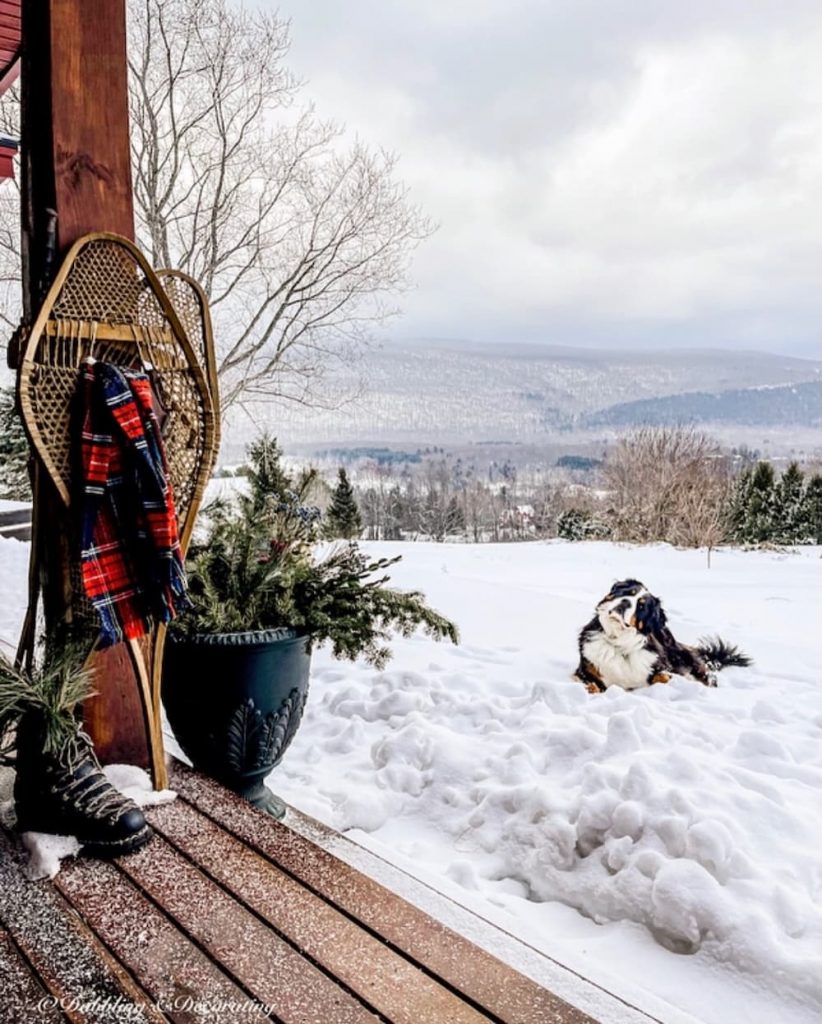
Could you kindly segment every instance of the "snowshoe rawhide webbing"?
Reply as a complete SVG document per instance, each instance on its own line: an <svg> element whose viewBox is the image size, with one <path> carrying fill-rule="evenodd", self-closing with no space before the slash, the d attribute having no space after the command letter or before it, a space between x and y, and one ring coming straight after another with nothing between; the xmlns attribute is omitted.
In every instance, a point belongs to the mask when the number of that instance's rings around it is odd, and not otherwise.
<svg viewBox="0 0 822 1024"><path fill-rule="evenodd" d="M162 432L177 509L181 549L185 552L216 452L215 404L207 374L212 369L195 348L159 278L132 241L110 233L96 233L80 239L70 248L35 320L19 361L17 388L22 419L37 459L36 471L49 480L68 512L62 524L43 523L35 507L30 602L21 642L21 653L33 645L39 579L38 553L43 550L43 532L70 524L74 436L72 414L81 364L88 357L132 369L150 368L166 412ZM127 646L141 701L155 787L165 786L165 771L160 724L160 672L165 629L157 628L148 647L132 640ZM68 556L64 567L67 617L94 625L95 612L82 593L76 559ZM104 688L95 700L105 707L106 696ZM196 338L197 349L203 350L203 338Z"/></svg>

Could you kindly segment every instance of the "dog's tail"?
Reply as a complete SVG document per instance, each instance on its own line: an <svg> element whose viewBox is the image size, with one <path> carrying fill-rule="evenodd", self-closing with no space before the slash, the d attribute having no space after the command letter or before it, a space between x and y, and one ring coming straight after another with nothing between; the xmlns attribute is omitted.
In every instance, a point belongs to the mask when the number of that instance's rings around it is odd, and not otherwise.
<svg viewBox="0 0 822 1024"><path fill-rule="evenodd" d="M696 649L708 664L711 670L718 671L727 667L749 667L752 663L752 659L739 650L735 645L730 644L719 637L705 637L698 641Z"/></svg>

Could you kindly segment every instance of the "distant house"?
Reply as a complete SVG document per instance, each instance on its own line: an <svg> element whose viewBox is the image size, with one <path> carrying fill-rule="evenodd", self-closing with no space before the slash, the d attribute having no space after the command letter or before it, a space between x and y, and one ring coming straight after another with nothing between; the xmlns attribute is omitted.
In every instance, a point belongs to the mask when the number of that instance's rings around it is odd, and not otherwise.
<svg viewBox="0 0 822 1024"><path fill-rule="evenodd" d="M19 147L18 142L10 137L0 134L0 181L14 178L13 161Z"/></svg>
<svg viewBox="0 0 822 1024"><path fill-rule="evenodd" d="M503 509L498 518L499 529L502 536L523 535L530 535L536 533L536 512L533 506L529 504L522 504Z"/></svg>

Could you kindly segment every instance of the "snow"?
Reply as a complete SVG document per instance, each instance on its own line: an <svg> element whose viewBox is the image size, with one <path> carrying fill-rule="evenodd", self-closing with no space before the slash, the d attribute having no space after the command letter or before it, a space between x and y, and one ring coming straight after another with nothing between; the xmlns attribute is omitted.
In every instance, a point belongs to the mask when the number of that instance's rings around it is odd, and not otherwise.
<svg viewBox="0 0 822 1024"><path fill-rule="evenodd" d="M270 785L281 797L409 872L451 894L553 957L641 1005L644 991L708 1022L728 1022L728 1006L748 1022L811 1021L822 1011L822 876L816 851L822 834L820 653L815 638L819 549L788 553L717 551L708 570L704 553L598 544L537 544L496 546L366 545L373 554L406 556L393 575L396 584L422 589L437 608L458 620L464 637L458 649L420 638L396 641L396 657L386 672L335 662L322 650L315 657L312 692L303 726ZM717 632L755 657L754 668L723 671L715 691L681 678L641 693L589 694L569 677L576 663L576 634L612 580L634 575L663 597L675 634L685 642Z"/></svg>
<svg viewBox="0 0 822 1024"><path fill-rule="evenodd" d="M55 877L59 871L61 860L76 856L82 848L78 840L72 836L30 832L22 832L21 839L28 856L26 867L26 874L29 879L34 880Z"/></svg>
<svg viewBox="0 0 822 1024"><path fill-rule="evenodd" d="M551 958L665 1021L686 1013L706 1024L809 1024L822 1013L822 870L817 853L822 832L822 696L819 685L819 548L786 553L716 550L707 569L705 553L601 544L532 543L501 545L367 544L374 556L404 555L392 573L395 585L423 590L433 605L459 622L464 642L456 648L420 636L395 642L395 658L386 671L335 661L322 649L314 657L311 694L301 730L269 783L290 804L345 833L350 840L491 921ZM576 634L614 578L638 577L664 600L674 634L685 643L716 632L754 657L753 668L725 670L714 690L683 679L639 692L589 694L569 677L576 663ZM26 545L0 539L0 637L15 638L24 604Z"/></svg>
<svg viewBox="0 0 822 1024"><path fill-rule="evenodd" d="M0 652L8 658L14 657L27 601L28 567L30 544L0 536Z"/></svg>

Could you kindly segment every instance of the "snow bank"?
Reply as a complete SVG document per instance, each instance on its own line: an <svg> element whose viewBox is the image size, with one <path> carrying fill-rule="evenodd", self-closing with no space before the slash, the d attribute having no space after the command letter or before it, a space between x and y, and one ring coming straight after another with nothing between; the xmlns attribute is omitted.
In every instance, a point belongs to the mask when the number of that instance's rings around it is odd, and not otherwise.
<svg viewBox="0 0 822 1024"><path fill-rule="evenodd" d="M661 966L679 965L662 985L679 1006L712 1018L694 984L696 963L712 971L712 1000L730 979L753 992L773 994L798 1012L822 1008L822 909L818 849L822 826L822 703L813 628L818 551L791 556L722 551L707 571L702 552L559 544L474 548L405 545L396 582L421 588L462 626L466 645L451 649L420 639L398 642L394 668L382 673L317 657L306 721L271 784L288 801L358 839L389 860L499 905L520 920L514 929L562 960L564 933L572 935L571 951L596 935L599 958L627 975L632 985L654 989L657 980L648 970L647 941L655 945ZM719 632L756 658L753 670L725 670L715 691L683 679L633 695L617 689L593 696L568 678L575 665L575 634L614 577L636 575L664 597L675 634L687 642L706 632ZM373 545L374 554L394 553L393 545ZM567 907L582 915L570 927Z"/></svg>
<svg viewBox="0 0 822 1024"><path fill-rule="evenodd" d="M0 652L13 659L26 607L27 597L28 564L30 545L16 540L0 537Z"/></svg>

